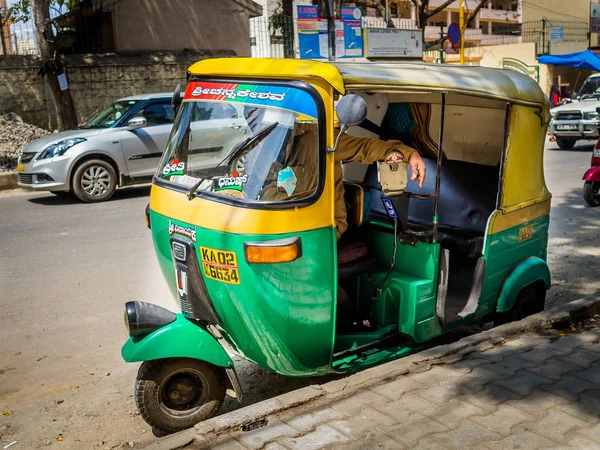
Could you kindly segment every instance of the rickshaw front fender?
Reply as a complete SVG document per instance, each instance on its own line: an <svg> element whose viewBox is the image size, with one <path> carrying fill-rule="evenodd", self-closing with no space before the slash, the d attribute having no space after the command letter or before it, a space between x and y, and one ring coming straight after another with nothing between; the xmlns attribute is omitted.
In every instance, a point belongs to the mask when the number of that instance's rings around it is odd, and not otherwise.
<svg viewBox="0 0 600 450"><path fill-rule="evenodd" d="M583 180L588 181L600 181L600 165L596 165L591 167L584 173Z"/></svg>
<svg viewBox="0 0 600 450"><path fill-rule="evenodd" d="M523 261L516 266L505 280L501 289L497 305L497 312L503 313L512 309L519 293L523 288L539 281L543 281L545 285L546 289L550 289L551 285L549 268L546 261L538 257L532 257Z"/></svg>
<svg viewBox="0 0 600 450"><path fill-rule="evenodd" d="M135 362L180 357L202 360L221 367L233 367L233 361L223 348L212 335L195 323L187 319L181 314L176 314L176 320L143 336L132 336L123 346L121 352L123 359L127 362Z"/></svg>

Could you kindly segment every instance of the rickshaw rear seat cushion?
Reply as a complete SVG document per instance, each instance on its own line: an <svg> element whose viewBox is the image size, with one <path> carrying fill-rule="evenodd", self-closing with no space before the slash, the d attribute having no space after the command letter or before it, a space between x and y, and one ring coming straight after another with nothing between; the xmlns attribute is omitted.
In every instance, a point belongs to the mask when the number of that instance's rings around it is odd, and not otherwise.
<svg viewBox="0 0 600 450"><path fill-rule="evenodd" d="M498 185L498 166L489 166L453 160L442 161L440 199L438 216L440 227L449 230L445 233L449 236L456 234L451 230L474 232L481 237L486 229L488 218L495 209ZM381 216L387 217L386 211L381 200L381 193L376 164L372 164L368 169L365 182L369 186L370 196L370 202L368 206L371 213ZM427 225L432 225L433 207L433 199L423 200L411 199L409 207L409 222ZM429 194L434 192L435 186L436 160L429 158L423 158L427 170L427 174L423 188L418 188L418 183L409 179L406 192L418 194ZM465 241L460 237L456 237L456 242Z"/></svg>
<svg viewBox="0 0 600 450"><path fill-rule="evenodd" d="M338 261L338 265L344 265L360 259L366 256L368 251L367 247L365 243L358 240L350 239L342 239L338 243L337 253Z"/></svg>

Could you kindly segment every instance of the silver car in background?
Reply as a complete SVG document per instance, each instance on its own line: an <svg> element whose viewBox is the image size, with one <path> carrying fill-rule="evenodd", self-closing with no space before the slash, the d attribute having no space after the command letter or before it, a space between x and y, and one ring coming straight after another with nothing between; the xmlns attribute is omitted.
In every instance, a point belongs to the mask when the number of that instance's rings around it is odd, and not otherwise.
<svg viewBox="0 0 600 450"><path fill-rule="evenodd" d="M175 118L171 103L172 93L132 96L118 100L105 109L91 116L76 129L53 134L33 142L25 148L18 162L18 185L23 188L47 191L60 195L67 195L71 193L84 202L97 202L109 199L118 187L151 182L166 145ZM221 152L246 138L250 131L242 108L235 105L205 102L199 110L203 113L196 116L190 141L194 140L194 151L214 153L215 161L226 157ZM214 134L215 127L223 138L220 142L229 141L232 145L215 147L210 141L203 144L202 134L208 125Z"/></svg>

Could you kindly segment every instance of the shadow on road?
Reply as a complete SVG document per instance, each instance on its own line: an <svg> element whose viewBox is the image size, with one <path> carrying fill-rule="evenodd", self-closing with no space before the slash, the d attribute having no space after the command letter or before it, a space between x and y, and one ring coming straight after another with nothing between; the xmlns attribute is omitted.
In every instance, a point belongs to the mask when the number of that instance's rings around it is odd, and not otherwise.
<svg viewBox="0 0 600 450"><path fill-rule="evenodd" d="M49 192L47 196L30 198L28 200L29 202L45 206L68 205L83 203L73 195L65 194L58 196ZM149 197L150 193L150 185L144 186L129 187L121 189L117 189L114 195L108 202L112 202L134 198L145 197Z"/></svg>

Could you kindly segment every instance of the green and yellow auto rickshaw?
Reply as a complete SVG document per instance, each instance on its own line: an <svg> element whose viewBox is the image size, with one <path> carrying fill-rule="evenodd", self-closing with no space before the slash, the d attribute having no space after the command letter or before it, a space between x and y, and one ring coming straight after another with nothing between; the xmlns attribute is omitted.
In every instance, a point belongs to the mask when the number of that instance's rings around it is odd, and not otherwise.
<svg viewBox="0 0 600 450"><path fill-rule="evenodd" d="M130 338L121 351L126 362L141 362L134 394L143 419L166 433L186 428L217 413L228 391L241 400L243 394L231 355L238 354L261 367L286 376L305 377L355 371L407 355L420 344L464 324L492 318L501 324L542 310L550 280L546 257L551 196L544 181L543 152L549 113L547 98L533 79L509 70L414 63L325 63L312 61L238 58L202 60L189 68L187 85L168 144L153 182L147 217L161 269L182 310L179 314L145 302L127 302L125 316ZM419 152L428 170L421 189L402 160L368 164L354 162L343 165L344 189L340 189L337 153L341 134L400 141ZM348 228L338 241L335 206L343 196Z"/></svg>

